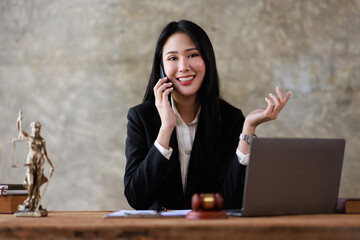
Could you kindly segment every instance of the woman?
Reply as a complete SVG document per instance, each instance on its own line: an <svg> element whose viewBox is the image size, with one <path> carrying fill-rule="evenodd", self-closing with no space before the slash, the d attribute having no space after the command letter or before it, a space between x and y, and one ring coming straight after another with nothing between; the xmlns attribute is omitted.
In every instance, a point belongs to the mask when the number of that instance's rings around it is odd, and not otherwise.
<svg viewBox="0 0 360 240"><path fill-rule="evenodd" d="M219 81L213 48L207 35L197 24L184 20L169 23L160 34L155 51L152 70L144 98L143 103L130 109L128 115L128 126L126 144L126 155L127 161L124 178L125 190L125 195L130 205L136 209L159 209L164 207L170 209L191 209L191 198L194 193L221 193L224 199L224 209L241 207L244 177L249 149L249 144L254 136L256 127L262 123L276 118L290 97L289 91L283 99L281 91L277 88L277 96L270 94L271 99L265 98L268 105L266 108L254 110L245 118L240 110L221 99L219 95ZM160 66L163 67L166 77L160 79Z"/></svg>

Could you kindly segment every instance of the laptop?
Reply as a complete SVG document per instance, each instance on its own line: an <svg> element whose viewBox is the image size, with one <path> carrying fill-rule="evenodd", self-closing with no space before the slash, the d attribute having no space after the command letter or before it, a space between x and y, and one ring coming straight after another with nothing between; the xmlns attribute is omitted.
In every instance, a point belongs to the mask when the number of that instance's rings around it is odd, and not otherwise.
<svg viewBox="0 0 360 240"><path fill-rule="evenodd" d="M345 146L345 139L314 139L292 138L255 138L251 144L249 164L246 171L245 183L242 210L228 210L227 214L233 216L267 216L284 215L307 214L320 214L335 213L339 190Z"/></svg>

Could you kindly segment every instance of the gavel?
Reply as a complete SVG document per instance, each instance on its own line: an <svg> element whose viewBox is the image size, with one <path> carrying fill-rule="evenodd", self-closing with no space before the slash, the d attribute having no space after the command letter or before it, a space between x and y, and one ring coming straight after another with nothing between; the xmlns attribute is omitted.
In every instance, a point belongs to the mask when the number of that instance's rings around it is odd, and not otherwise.
<svg viewBox="0 0 360 240"><path fill-rule="evenodd" d="M192 210L197 211L203 210L204 211L212 211L221 210L223 206L223 200L222 196L218 193L202 193L200 194L194 194L192 197Z"/></svg>
<svg viewBox="0 0 360 240"><path fill-rule="evenodd" d="M197 193L192 196L191 202L192 206L192 211L187 214L186 217L188 219L209 219L222 218L226 218L227 216L225 212L221 210L223 206L223 197L218 193L203 193L197 194Z"/></svg>

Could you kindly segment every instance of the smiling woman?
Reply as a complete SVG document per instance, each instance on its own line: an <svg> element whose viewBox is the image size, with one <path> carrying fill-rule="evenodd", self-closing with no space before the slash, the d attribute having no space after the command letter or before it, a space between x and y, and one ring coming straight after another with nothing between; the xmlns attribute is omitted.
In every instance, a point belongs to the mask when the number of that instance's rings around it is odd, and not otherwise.
<svg viewBox="0 0 360 240"><path fill-rule="evenodd" d="M194 43L187 34L183 33L175 33L167 40L163 48L162 59L167 77L172 82L175 90L173 95L175 99L178 92L182 93L179 95L193 95L197 92L201 85L204 77L205 71L205 65L200 53ZM181 88L181 86L188 86L188 88Z"/></svg>
<svg viewBox="0 0 360 240"><path fill-rule="evenodd" d="M181 115L183 120L188 124L194 119L200 104L196 95L196 94L201 86L205 75L205 64L199 51L194 43L186 33L176 33L169 37L164 45L163 50L162 59L167 79L171 82L174 89L172 95L174 99L175 103L187 102L188 106L193 105L197 106L196 108L192 108L187 111L180 106L177 108Z"/></svg>
<svg viewBox="0 0 360 240"><path fill-rule="evenodd" d="M152 71L145 94L143 103L131 108L128 114L128 120L126 146L126 155L127 161L124 178L125 190L125 195L130 205L136 209L185 209L191 208L191 197L196 193L221 193L224 200L224 208L240 208L241 205L245 170L248 160L249 145L255 134L255 129L259 124L276 118L290 97L289 91L284 98L280 89L276 88L277 96L270 94L271 99L265 98L268 107L254 110L245 119L241 110L231 105L222 99L219 94L219 80L213 47L205 31L193 22L183 20L169 23L160 34L155 51ZM161 65L167 77L160 78Z"/></svg>

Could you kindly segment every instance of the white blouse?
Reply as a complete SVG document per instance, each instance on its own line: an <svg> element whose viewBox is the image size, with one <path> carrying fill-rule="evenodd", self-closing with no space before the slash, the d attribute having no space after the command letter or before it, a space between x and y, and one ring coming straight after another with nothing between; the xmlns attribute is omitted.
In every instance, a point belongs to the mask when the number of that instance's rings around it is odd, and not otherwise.
<svg viewBox="0 0 360 240"><path fill-rule="evenodd" d="M187 179L187 174L189 162L196 131L198 124L198 120L201 109L200 107L193 121L187 125L182 119L173 102L172 96L171 98L172 108L176 117L176 130L178 145L180 166L181 168L181 175L183 187L183 191L185 192L185 188ZM160 145L156 140L154 145L160 152L165 158L170 159L171 153L172 155L173 150L172 148L166 149ZM236 153L238 158L239 163L243 165L247 165L249 161L249 154L244 154L238 149L236 149Z"/></svg>

